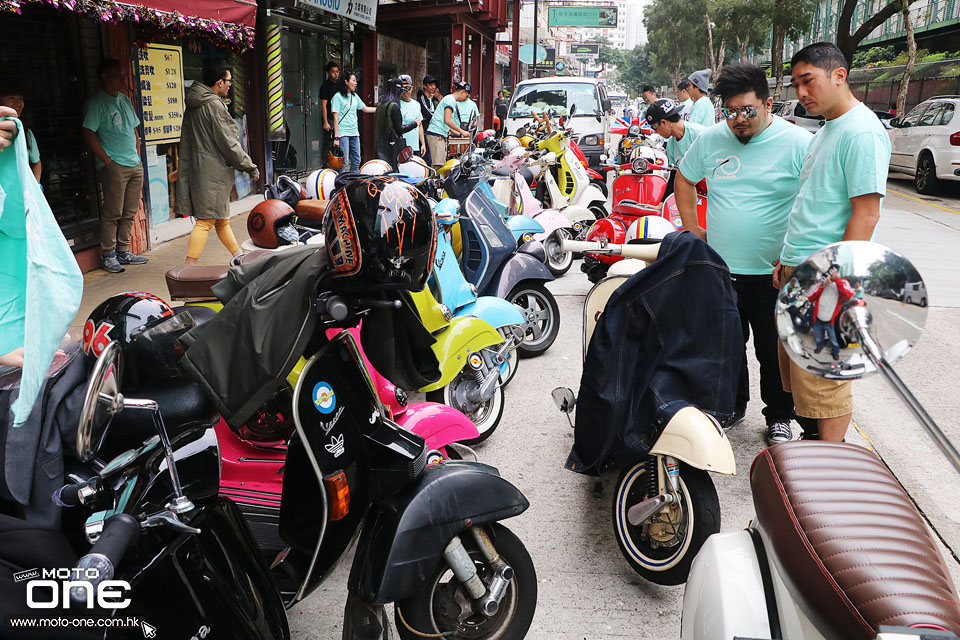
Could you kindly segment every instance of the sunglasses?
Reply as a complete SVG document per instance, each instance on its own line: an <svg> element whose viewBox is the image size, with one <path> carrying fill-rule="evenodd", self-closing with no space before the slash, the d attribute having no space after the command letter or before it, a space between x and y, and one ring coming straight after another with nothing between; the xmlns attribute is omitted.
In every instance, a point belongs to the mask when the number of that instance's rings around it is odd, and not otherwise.
<svg viewBox="0 0 960 640"><path fill-rule="evenodd" d="M758 111L758 107L749 106L731 109L727 108L721 108L720 111L723 116L728 120L735 120L738 116L742 114L746 120L751 120L757 117Z"/></svg>

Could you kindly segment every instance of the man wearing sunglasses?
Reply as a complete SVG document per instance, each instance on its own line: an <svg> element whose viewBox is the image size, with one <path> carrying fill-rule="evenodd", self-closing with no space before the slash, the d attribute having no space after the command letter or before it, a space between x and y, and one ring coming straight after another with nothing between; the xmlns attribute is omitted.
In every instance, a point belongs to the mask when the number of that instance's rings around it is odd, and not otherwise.
<svg viewBox="0 0 960 640"><path fill-rule="evenodd" d="M771 114L772 101L764 71L753 64L737 63L724 67L716 80L715 93L721 97L723 122L705 129L682 158L675 183L676 203L685 227L707 241L729 265L737 297L745 346L752 327L755 353L760 365L760 383L763 414L768 428L767 439L770 444L792 440L793 397L782 389L777 353L778 343L773 313L777 292L773 287L769 265L779 257L790 212L799 189L799 178L804 156L813 138L810 133ZM748 369L745 350L732 424L744 416L749 398ZM707 230L699 227L696 209L696 183L704 179L707 186Z"/></svg>

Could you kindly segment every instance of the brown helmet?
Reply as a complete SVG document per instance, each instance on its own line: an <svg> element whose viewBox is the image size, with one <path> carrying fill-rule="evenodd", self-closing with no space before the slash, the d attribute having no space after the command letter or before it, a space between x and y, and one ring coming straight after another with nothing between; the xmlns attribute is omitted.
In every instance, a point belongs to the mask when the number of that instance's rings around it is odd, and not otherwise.
<svg viewBox="0 0 960 640"><path fill-rule="evenodd" d="M344 164L344 159L342 151L338 146L333 146L327 151L326 166L331 169L340 170Z"/></svg>
<svg viewBox="0 0 960 640"><path fill-rule="evenodd" d="M295 213L288 203L274 198L262 202L255 206L248 215L247 224L247 231L256 246L268 249L274 249L283 244L288 244L280 239L277 233L278 228L286 224L292 223Z"/></svg>

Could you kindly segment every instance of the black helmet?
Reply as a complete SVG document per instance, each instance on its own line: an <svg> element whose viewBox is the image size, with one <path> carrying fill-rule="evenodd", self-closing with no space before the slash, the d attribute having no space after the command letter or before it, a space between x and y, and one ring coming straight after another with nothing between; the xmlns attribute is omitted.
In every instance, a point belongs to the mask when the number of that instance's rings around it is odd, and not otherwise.
<svg viewBox="0 0 960 640"><path fill-rule="evenodd" d="M190 314L175 315L169 304L153 294L144 292L126 292L108 298L93 310L84 324L82 346L89 362L94 363L109 342L118 340L123 356L123 388L128 391L135 389L144 382L168 380L183 376L185 372L177 365L184 349L176 339L195 325Z"/></svg>
<svg viewBox="0 0 960 640"><path fill-rule="evenodd" d="M328 205L323 220L326 245L331 264L337 277L350 277L350 285L359 288L389 288L419 291L423 289L431 270L436 249L437 231L429 202L416 188L391 176L370 176L355 180L335 193Z"/></svg>
<svg viewBox="0 0 960 640"><path fill-rule="evenodd" d="M655 126L662 120L681 113L683 109L682 103L667 99L662 99L656 101L648 107L645 116L647 121L651 126Z"/></svg>

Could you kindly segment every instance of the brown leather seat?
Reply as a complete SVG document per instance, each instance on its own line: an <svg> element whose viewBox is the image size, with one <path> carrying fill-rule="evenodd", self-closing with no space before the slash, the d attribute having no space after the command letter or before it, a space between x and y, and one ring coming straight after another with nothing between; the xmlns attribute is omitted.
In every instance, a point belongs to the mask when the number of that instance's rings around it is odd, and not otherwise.
<svg viewBox="0 0 960 640"><path fill-rule="evenodd" d="M328 201L315 199L304 199L297 202L295 209L298 217L308 220L322 220Z"/></svg>
<svg viewBox="0 0 960 640"><path fill-rule="evenodd" d="M773 446L758 455L751 469L751 483L759 527L769 554L799 606L826 638L850 640L875 638L878 625L908 626L920 623L938 625L956 633L960 632L960 606L954 586L933 538L918 511L897 480L874 453L853 444L808 441Z"/></svg>
<svg viewBox="0 0 960 640"><path fill-rule="evenodd" d="M168 270L165 275L168 290L172 300L208 300L215 299L211 287L225 278L229 269L228 265L205 266L193 265L179 265Z"/></svg>

